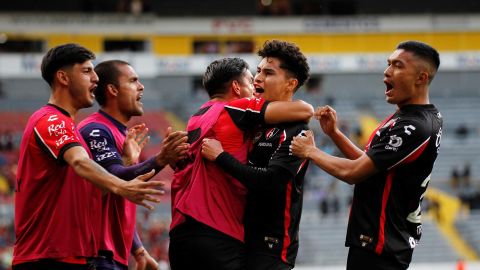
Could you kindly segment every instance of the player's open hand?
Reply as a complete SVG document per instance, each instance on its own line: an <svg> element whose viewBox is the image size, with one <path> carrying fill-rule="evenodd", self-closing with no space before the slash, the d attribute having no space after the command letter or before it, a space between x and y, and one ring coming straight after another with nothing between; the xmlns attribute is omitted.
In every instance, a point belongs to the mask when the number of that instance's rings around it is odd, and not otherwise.
<svg viewBox="0 0 480 270"><path fill-rule="evenodd" d="M304 159L308 159L311 152L315 149L316 149L313 131L309 130L305 132L305 136L300 136L302 135L296 136L294 137L290 146L290 149L293 155L297 156Z"/></svg>
<svg viewBox="0 0 480 270"><path fill-rule="evenodd" d="M156 188L161 188L166 184L161 181L147 181L155 174L155 169L145 174L141 175L130 181L125 181L116 193L129 200L148 209L153 209L153 207L146 202L152 202L156 203L160 202L160 199L154 195L163 195L164 191Z"/></svg>
<svg viewBox="0 0 480 270"><path fill-rule="evenodd" d="M128 129L126 138L123 147L122 160L125 166L130 166L134 164L138 163L141 152L145 145L149 142L150 138L147 134L148 130L144 123L133 126L132 128Z"/></svg>
<svg viewBox="0 0 480 270"><path fill-rule="evenodd" d="M163 140L160 152L157 154L156 159L158 166L165 166L169 164L174 164L178 161L184 159L190 146L187 142L188 138L186 131L178 131L172 132L172 128L168 126L166 133L164 140Z"/></svg>
<svg viewBox="0 0 480 270"><path fill-rule="evenodd" d="M204 138L202 142L202 146L201 153L204 158L210 161L215 161L216 158L224 151L222 146L220 142L218 140L214 139Z"/></svg>

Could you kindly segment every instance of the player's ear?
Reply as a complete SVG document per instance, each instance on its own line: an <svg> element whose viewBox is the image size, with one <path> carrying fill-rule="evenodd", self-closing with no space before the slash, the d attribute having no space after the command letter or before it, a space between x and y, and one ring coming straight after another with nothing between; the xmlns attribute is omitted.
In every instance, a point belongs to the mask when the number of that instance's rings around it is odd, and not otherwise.
<svg viewBox="0 0 480 270"><path fill-rule="evenodd" d="M289 78L287 82L287 89L292 92L295 92L295 90L298 84L298 80L295 78Z"/></svg>
<svg viewBox="0 0 480 270"><path fill-rule="evenodd" d="M238 82L239 81L233 80L231 84L232 89L234 93L236 96L240 96L241 95L240 86Z"/></svg>
<svg viewBox="0 0 480 270"><path fill-rule="evenodd" d="M116 97L118 94L118 90L116 86L112 84L108 84L106 88L108 94L109 93L111 95Z"/></svg>
<svg viewBox="0 0 480 270"><path fill-rule="evenodd" d="M68 85L69 83L69 79L68 74L65 70L59 69L55 74L55 78L60 84L64 85Z"/></svg>
<svg viewBox="0 0 480 270"><path fill-rule="evenodd" d="M428 85L430 78L430 76L427 70L425 70L420 72L417 78L417 84L421 84Z"/></svg>

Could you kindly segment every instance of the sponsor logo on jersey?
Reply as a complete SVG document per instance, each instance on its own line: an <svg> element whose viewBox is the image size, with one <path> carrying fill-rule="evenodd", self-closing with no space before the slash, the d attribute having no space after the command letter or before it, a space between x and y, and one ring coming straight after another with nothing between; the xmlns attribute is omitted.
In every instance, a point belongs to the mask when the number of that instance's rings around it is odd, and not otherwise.
<svg viewBox="0 0 480 270"><path fill-rule="evenodd" d="M102 154L96 155L96 161L102 161L108 158L115 157L115 152L106 152L108 153L104 153Z"/></svg>
<svg viewBox="0 0 480 270"><path fill-rule="evenodd" d="M385 149L394 151L396 152L400 146L401 146L403 142L402 138L396 135L391 135L390 138L388 145L385 146Z"/></svg>
<svg viewBox="0 0 480 270"><path fill-rule="evenodd" d="M259 145L257 146L262 147L273 147L273 144L269 142L261 142L257 144Z"/></svg>
<svg viewBox="0 0 480 270"><path fill-rule="evenodd" d="M407 125L409 126L404 126L404 131L407 135L411 135L412 133L412 131L416 130L416 127L412 125Z"/></svg>
<svg viewBox="0 0 480 270"><path fill-rule="evenodd" d="M58 116L55 114L50 116L49 117L47 121L50 122L57 120L58 120Z"/></svg>
<svg viewBox="0 0 480 270"><path fill-rule="evenodd" d="M409 243L411 248L414 249L418 243L418 240L414 239L413 237L409 237Z"/></svg>
<svg viewBox="0 0 480 270"><path fill-rule="evenodd" d="M100 135L99 131L100 133L100 130L98 129L93 129L89 135L89 136L94 137L99 137Z"/></svg>
<svg viewBox="0 0 480 270"><path fill-rule="evenodd" d="M58 137L66 134L67 132L66 128L65 121L61 121L61 123L55 124L51 124L48 128L49 135L52 136Z"/></svg>
<svg viewBox="0 0 480 270"><path fill-rule="evenodd" d="M106 138L104 138L103 141L99 141L95 140L90 141L90 149L95 150L99 152L111 151L109 150L111 149L107 146L108 144Z"/></svg>
<svg viewBox="0 0 480 270"><path fill-rule="evenodd" d="M435 144L437 148L437 153L438 153L440 146L442 133L442 129L441 127L436 135L436 140Z"/></svg>

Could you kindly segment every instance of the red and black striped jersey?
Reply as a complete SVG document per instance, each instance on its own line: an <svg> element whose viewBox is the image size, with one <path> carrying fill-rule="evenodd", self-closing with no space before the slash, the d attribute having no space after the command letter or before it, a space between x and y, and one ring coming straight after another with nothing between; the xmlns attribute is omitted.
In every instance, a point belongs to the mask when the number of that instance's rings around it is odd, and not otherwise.
<svg viewBox="0 0 480 270"><path fill-rule="evenodd" d="M434 105L406 105L389 117L374 131L366 148L366 153L374 163L378 172L359 184L355 185L346 239L346 246L354 246L364 248L391 258L406 266L411 262L413 250L420 239L422 231L420 205L429 182L434 163L438 155L442 131L442 119L441 115Z"/></svg>
<svg viewBox="0 0 480 270"><path fill-rule="evenodd" d="M254 186L249 189L245 218L245 224L246 242L249 252L277 257L287 264L294 266L298 250L298 236L303 200L304 177L309 162L292 155L290 148L293 137L301 134L308 130L308 125L302 121L297 123L282 124L266 128L256 133L253 143L253 147L248 158L249 166L267 168L271 171L281 172L271 174L275 179L262 179Z"/></svg>

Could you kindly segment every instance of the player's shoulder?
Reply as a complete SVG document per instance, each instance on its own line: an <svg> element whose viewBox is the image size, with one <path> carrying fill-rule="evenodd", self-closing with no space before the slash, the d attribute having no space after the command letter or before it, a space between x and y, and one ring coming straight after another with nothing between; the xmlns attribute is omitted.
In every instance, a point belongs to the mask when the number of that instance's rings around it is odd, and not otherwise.
<svg viewBox="0 0 480 270"><path fill-rule="evenodd" d="M249 98L242 98L233 100L228 102L225 106L228 108L233 108L244 109L257 105L261 105L265 103L265 100L262 98L258 98L253 97Z"/></svg>
<svg viewBox="0 0 480 270"><path fill-rule="evenodd" d="M109 131L110 129L104 123L96 122L89 122L78 126L81 128L79 128L81 132L86 131L90 131L94 129L98 129L102 131Z"/></svg>
<svg viewBox="0 0 480 270"><path fill-rule="evenodd" d="M52 107L53 108L46 106L41 109L40 109L35 113L39 114L39 121L44 122L45 122L68 121L73 122L73 120L68 114L61 111Z"/></svg>
<svg viewBox="0 0 480 270"><path fill-rule="evenodd" d="M429 134L434 131L436 126L433 122L434 117L438 117L431 112L427 111L417 110L419 111L414 111L407 113L401 114L395 121L395 125L400 129L410 130L414 130L418 133L423 134Z"/></svg>
<svg viewBox="0 0 480 270"><path fill-rule="evenodd" d="M80 128L80 132L83 138L87 140L92 139L106 138L110 138L113 137L109 127L102 123L95 122L91 122L86 124Z"/></svg>
<svg viewBox="0 0 480 270"><path fill-rule="evenodd" d="M442 117L440 113L433 104L427 104L425 105L410 105L402 108L398 114L402 119L402 121L410 121L416 123L421 123L430 122L434 119L441 119Z"/></svg>
<svg viewBox="0 0 480 270"><path fill-rule="evenodd" d="M62 112L53 108L45 107L37 111L37 118L34 124L37 129L44 129L51 133L58 130L71 129L73 130L75 126L73 119L69 115Z"/></svg>

